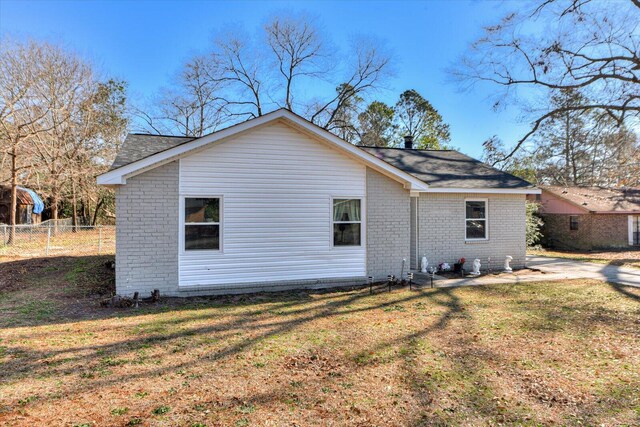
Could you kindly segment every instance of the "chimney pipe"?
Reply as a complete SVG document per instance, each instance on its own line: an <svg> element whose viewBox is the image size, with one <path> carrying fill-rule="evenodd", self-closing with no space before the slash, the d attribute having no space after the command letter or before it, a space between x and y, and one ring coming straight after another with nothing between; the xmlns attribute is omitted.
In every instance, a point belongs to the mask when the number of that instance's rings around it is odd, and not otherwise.
<svg viewBox="0 0 640 427"><path fill-rule="evenodd" d="M405 136L404 137L404 148L407 149L413 149L413 136L411 135L407 135Z"/></svg>

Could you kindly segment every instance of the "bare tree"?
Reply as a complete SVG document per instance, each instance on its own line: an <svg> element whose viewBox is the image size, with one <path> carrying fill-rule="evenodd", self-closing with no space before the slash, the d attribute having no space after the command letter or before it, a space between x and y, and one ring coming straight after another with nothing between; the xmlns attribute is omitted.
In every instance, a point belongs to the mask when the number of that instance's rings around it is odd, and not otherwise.
<svg viewBox="0 0 640 427"><path fill-rule="evenodd" d="M220 65L215 56L197 56L186 63L178 78L174 89L167 90L163 95L159 107L159 118L165 122L169 128L169 132L194 137L200 137L214 131L223 122L226 104L221 95L221 90L225 83L224 79L220 78Z"/></svg>
<svg viewBox="0 0 640 427"><path fill-rule="evenodd" d="M125 137L129 122L127 114L126 97L126 82L111 79L105 82L96 82L91 86L92 90L84 102L74 123L72 136L78 149L68 153L67 162L72 171L69 175L70 185L67 185L67 199L71 199L73 225L78 223L79 210L81 216L85 222L95 225L103 209L113 208L114 202L113 191L97 185L95 175L106 171L113 160L118 148Z"/></svg>
<svg viewBox="0 0 640 427"><path fill-rule="evenodd" d="M532 127L505 156L510 157L537 131L545 121L561 113L573 111L602 111L619 125L631 120L636 120L640 115L640 2L633 0L614 3L604 1L578 0L540 0L533 10L509 14L497 25L485 28L484 35L473 44L453 74L466 83L488 82L502 89L495 106L514 101L537 105L530 108ZM550 99L550 91L578 89L591 101L584 104L539 108L539 99Z"/></svg>
<svg viewBox="0 0 640 427"><path fill-rule="evenodd" d="M34 42L18 43L5 38L1 40L0 69L0 146L2 150L10 159L10 178L11 194L10 217L10 230L9 243L14 242L15 234L17 199L17 189L21 174L32 166L31 160L26 152L25 146L30 139L35 137L48 129L42 123L48 113L51 100L37 96L37 84L43 79L45 74L42 65L48 58L51 46L47 44L39 44Z"/></svg>
<svg viewBox="0 0 640 427"><path fill-rule="evenodd" d="M329 68L321 61L327 56L323 51L323 44L316 28L307 19L276 18L264 27L267 35L267 42L275 58L275 63L280 75L284 80L284 98L280 105L293 111L293 84L296 79L303 76L312 77L317 77L326 73Z"/></svg>
<svg viewBox="0 0 640 427"><path fill-rule="evenodd" d="M40 191L49 197L52 219L58 220L60 204L66 185L74 185L73 198L76 194L73 175L79 171L72 164L84 147L84 136L90 133L96 125L94 118L88 114L95 91L95 82L92 67L72 52L65 51L58 47L50 46L46 58L41 64L43 75L35 86L38 97L49 101L49 109L43 120L48 131L38 133L32 140L30 145L38 161L40 170L46 171L42 177ZM74 223L77 217L73 214Z"/></svg>
<svg viewBox="0 0 640 427"><path fill-rule="evenodd" d="M532 142L505 160L507 154L501 141L496 136L483 143L484 150L483 161L497 165L502 169L533 182L556 185L571 186L640 186L640 145L634 132L627 129L624 125L620 126L605 113L593 110L584 111L576 110L569 110L558 113L544 122L532 138ZM552 108L560 108L565 105L580 105L591 102L575 89L567 89L556 92L552 98Z"/></svg>
<svg viewBox="0 0 640 427"><path fill-rule="evenodd" d="M244 39L239 36L231 36L225 39L219 39L216 43L216 50L212 55L220 65L220 73L218 79L228 83L230 88L233 92L226 99L225 103L230 117L237 117L254 118L263 115L263 94L264 90L262 76L265 72L261 64L262 62L248 40Z"/></svg>
<svg viewBox="0 0 640 427"><path fill-rule="evenodd" d="M347 106L357 98L363 98L368 94L379 88L381 84L390 73L389 67L390 57L377 46L364 40L355 40L354 45L355 54L351 63L347 65L347 77L337 90L336 95L324 101L316 102L309 115L310 121L328 130L336 128L336 121Z"/></svg>
<svg viewBox="0 0 640 427"><path fill-rule="evenodd" d="M183 72L180 80L173 90L165 92L155 106L162 114L153 109L142 109L136 114L147 130L156 133L174 130L183 135L200 136L198 119L208 115L203 112L214 104L215 118L221 124L231 124L243 119L259 117L274 107L280 106L304 116L317 125L349 139L354 139L360 102L378 88L390 73L390 58L377 43L362 38L356 39L347 55L341 55L335 51L328 53L327 44L317 28L305 18L275 18L264 26L265 38L250 37L237 30L217 39L209 53L187 64L203 64L197 67L191 66L191 73ZM307 85L332 85L338 90L328 97L313 99L308 95L302 95L303 81Z"/></svg>

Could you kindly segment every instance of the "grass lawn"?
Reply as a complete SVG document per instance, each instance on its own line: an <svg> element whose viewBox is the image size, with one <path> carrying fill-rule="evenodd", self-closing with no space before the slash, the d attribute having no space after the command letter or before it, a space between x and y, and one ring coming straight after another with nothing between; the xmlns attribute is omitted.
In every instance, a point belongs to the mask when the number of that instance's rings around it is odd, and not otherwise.
<svg viewBox="0 0 640 427"><path fill-rule="evenodd" d="M640 250L622 251L562 251L542 249L543 250L532 250L528 251L528 255L534 255L554 257L585 261L601 264L607 264L628 267L640 268Z"/></svg>
<svg viewBox="0 0 640 427"><path fill-rule="evenodd" d="M134 309L100 308L98 295L112 288L112 275L104 266L104 256L0 262L0 425L103 426L147 425L182 426L277 426L514 425L639 425L640 413L640 289L618 287L594 281L581 281L413 291L403 289L369 295L368 290L283 293L167 301Z"/></svg>

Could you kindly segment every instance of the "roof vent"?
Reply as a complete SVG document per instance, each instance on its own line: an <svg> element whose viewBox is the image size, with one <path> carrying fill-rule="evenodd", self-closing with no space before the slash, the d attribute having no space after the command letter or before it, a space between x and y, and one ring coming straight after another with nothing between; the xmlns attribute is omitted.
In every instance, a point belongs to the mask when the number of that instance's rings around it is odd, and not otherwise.
<svg viewBox="0 0 640 427"><path fill-rule="evenodd" d="M404 137L404 148L407 149L413 149L413 136L411 135L407 135L405 136Z"/></svg>

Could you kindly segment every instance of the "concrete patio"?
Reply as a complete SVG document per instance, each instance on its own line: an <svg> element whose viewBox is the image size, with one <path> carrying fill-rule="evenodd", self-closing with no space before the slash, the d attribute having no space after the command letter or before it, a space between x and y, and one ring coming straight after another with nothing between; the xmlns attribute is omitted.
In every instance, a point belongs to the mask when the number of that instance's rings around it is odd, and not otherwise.
<svg viewBox="0 0 640 427"><path fill-rule="evenodd" d="M482 275L478 277L467 276L463 278L446 278L438 275L434 276L433 287L446 287L469 286L500 284L513 284L531 282L582 279L593 279L628 286L640 287L640 269L593 263L560 258L529 256L527 260L527 267L535 271L524 275L521 271L516 274L503 273L498 275L494 274ZM426 287L431 286L431 275L416 272L414 282L417 286Z"/></svg>

